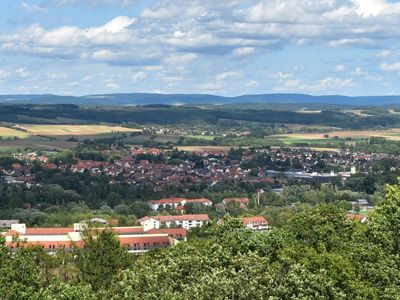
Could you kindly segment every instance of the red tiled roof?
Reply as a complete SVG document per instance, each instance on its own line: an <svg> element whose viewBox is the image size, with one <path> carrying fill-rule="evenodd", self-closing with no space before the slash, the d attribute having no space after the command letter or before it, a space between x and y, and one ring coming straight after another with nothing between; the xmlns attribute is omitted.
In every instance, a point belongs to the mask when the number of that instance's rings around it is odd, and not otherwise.
<svg viewBox="0 0 400 300"><path fill-rule="evenodd" d="M362 221L366 219L367 217L362 215L352 214L353 213L350 213L346 214L346 219L350 221L351 220L355 220Z"/></svg>
<svg viewBox="0 0 400 300"><path fill-rule="evenodd" d="M175 203L179 203L185 198L162 198L164 199L156 200L150 200L149 203L154 204L162 204Z"/></svg>
<svg viewBox="0 0 400 300"><path fill-rule="evenodd" d="M267 223L266 219L262 216L254 216L252 217L248 217L242 218L243 223L246 225L253 223L260 224L267 224Z"/></svg>
<svg viewBox="0 0 400 300"><path fill-rule="evenodd" d="M144 233L143 227L115 227L111 229L117 234L133 234Z"/></svg>
<svg viewBox="0 0 400 300"><path fill-rule="evenodd" d="M18 170L22 169L22 165L18 163L14 163L13 162L12 167L14 170Z"/></svg>
<svg viewBox="0 0 400 300"><path fill-rule="evenodd" d="M20 235L21 233L14 230L10 230L8 231L3 235L6 236L11 236Z"/></svg>
<svg viewBox="0 0 400 300"><path fill-rule="evenodd" d="M176 237L180 237L185 238L187 235L187 230L183 228L166 228L164 229L152 229L147 231L146 233L153 234L162 233L166 233L170 236L175 238Z"/></svg>
<svg viewBox="0 0 400 300"><path fill-rule="evenodd" d="M166 236L146 236L140 237L142 236L134 237L120 237L119 240L121 244L132 244L137 243L135 244L154 243L166 243L170 244L170 241L168 235L164 235Z"/></svg>
<svg viewBox="0 0 400 300"><path fill-rule="evenodd" d="M175 216L169 215L165 216L159 215L161 216L154 216L150 218L152 218L157 220L161 222L174 221L194 220L199 221L207 221L209 220L209 216L206 214L189 214L187 215L179 215Z"/></svg>
<svg viewBox="0 0 400 300"><path fill-rule="evenodd" d="M47 164L43 164L42 167L46 169L56 169L58 168L56 164L52 163L45 163Z"/></svg>
<svg viewBox="0 0 400 300"><path fill-rule="evenodd" d="M190 203L203 202L201 203L212 202L209 199L205 198L201 198L197 199L186 199L185 198L186 202Z"/></svg>
<svg viewBox="0 0 400 300"><path fill-rule="evenodd" d="M231 202L244 203L248 203L249 201L249 199L247 198L227 198L223 199L223 202L226 204Z"/></svg>
<svg viewBox="0 0 400 300"><path fill-rule="evenodd" d="M184 211L185 210L184 206L180 205L179 204L176 208L177 211Z"/></svg>
<svg viewBox="0 0 400 300"><path fill-rule="evenodd" d="M140 223L149 219L151 217L147 216L145 216L137 220L138 223Z"/></svg>
<svg viewBox="0 0 400 300"><path fill-rule="evenodd" d="M22 243L19 245L26 246L38 246L46 248L50 248L50 246L55 246L56 249L61 247L70 248L71 248L73 244L74 244L79 247L83 246L81 241L74 242L70 241L26 241ZM11 242L7 242L6 245L9 246L15 246L16 244Z"/></svg>
<svg viewBox="0 0 400 300"><path fill-rule="evenodd" d="M75 232L73 228L26 228L25 234L23 235L65 235L71 232Z"/></svg>
<svg viewBox="0 0 400 300"><path fill-rule="evenodd" d="M183 198L176 197L174 198L165 198L158 200L150 200L149 203L154 204L162 204L175 203L179 203L183 201L195 203L196 202L201 202L206 203L204 202L208 202L211 200L204 198L195 199L191 199Z"/></svg>

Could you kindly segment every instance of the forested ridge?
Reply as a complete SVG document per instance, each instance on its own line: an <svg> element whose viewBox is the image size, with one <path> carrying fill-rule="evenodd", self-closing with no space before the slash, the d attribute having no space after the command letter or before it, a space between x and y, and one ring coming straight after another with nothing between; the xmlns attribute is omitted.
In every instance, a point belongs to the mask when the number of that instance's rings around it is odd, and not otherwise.
<svg viewBox="0 0 400 300"><path fill-rule="evenodd" d="M203 108L187 106L178 107L166 105L151 105L139 107L85 107L69 104L61 104L59 105L0 105L0 121L14 123L51 124L57 121L57 118L63 118L68 124L68 119L85 123L109 122L117 124L126 123L149 124L169 124L190 123L197 121L214 124L221 120L236 120L266 123L286 123L316 125L322 125L353 129L383 127L394 127L400 124L400 116L393 114L381 113L367 117L363 117L334 110L324 110L316 114L308 114L292 111L289 103L287 110L258 109L225 107Z"/></svg>
<svg viewBox="0 0 400 300"><path fill-rule="evenodd" d="M370 216L366 223L347 220L344 211L332 204L318 205L297 213L281 228L272 228L263 232L252 232L245 229L239 220L227 216L220 225L212 224L192 232L189 240L169 249L152 251L142 256L128 256L111 231L101 231L96 238L87 233L85 246L70 253L61 252L51 257L40 249L18 246L12 250L4 246L4 240L0 244L0 299L7 299L400 299L400 185L387 186L386 198Z"/></svg>

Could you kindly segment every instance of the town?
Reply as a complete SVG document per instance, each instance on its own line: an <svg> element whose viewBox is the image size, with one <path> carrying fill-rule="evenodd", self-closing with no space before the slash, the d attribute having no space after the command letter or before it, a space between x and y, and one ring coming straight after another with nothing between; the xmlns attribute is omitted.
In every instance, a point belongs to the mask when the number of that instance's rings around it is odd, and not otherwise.
<svg viewBox="0 0 400 300"><path fill-rule="evenodd" d="M245 227L254 230L265 230L275 225L265 211L280 208L294 208L296 204L306 200L296 198L293 188L320 189L324 186L331 187L343 192L351 188L351 193L346 194L347 200L348 219L366 220L368 212L373 211L377 193L371 193L368 178L377 173L395 176L399 171L400 161L397 157L384 154L371 154L339 150L331 151L321 151L303 148L270 148L232 149L228 151L199 151L191 153L170 149L135 147L118 147L112 146L96 154L102 159L79 159L80 153L16 153L2 160L7 163L0 169L3 191L8 190L7 186L25 190L31 194L31 203L25 199L10 199L15 210L9 210L0 223L3 228L9 228L4 233L8 245L13 245L13 236L17 235L30 244L40 245L53 254L58 247L69 249L83 242L79 233L87 227L87 220L74 220L75 224L61 224L68 227L59 228L56 221L53 228L35 228L49 223L45 217L52 209L67 205L77 205L85 199L85 193L79 194L78 190L68 190L67 186L74 179L80 182L84 179L87 185L96 187L102 182L112 187L104 199L86 203L94 221L88 223L102 229L111 225L122 245L131 253L142 253L154 248L163 248L187 240L187 231L204 225L210 222L220 222L225 215L229 214L242 220ZM211 193L210 190L223 188L224 186L243 187L236 192ZM130 196L129 191L134 191L138 198L130 208L122 195ZM35 213L42 215L35 220L28 216ZM359 193L354 192L354 183L359 183ZM43 193L48 193L49 202L43 201ZM359 180L367 181L364 186ZM34 199L35 193L40 198ZM133 216L126 221L129 214ZM22 219L16 219L21 214Z"/></svg>

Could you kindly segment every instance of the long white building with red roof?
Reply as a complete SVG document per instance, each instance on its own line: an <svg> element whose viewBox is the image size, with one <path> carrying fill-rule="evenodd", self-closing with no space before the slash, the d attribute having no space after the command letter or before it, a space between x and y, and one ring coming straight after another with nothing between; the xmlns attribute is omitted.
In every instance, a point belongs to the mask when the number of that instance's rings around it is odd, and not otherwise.
<svg viewBox="0 0 400 300"><path fill-rule="evenodd" d="M176 198L165 198L157 200L152 200L148 201L152 210L158 210L161 208L166 208L168 207L175 208L179 206L183 206L187 203L198 203L202 204L206 206L212 206L212 201L208 199L204 198L192 199L182 198L178 198L174 197Z"/></svg>
<svg viewBox="0 0 400 300"><path fill-rule="evenodd" d="M163 227L179 227L183 228L187 230L192 228L204 226L203 225L210 221L208 214L188 214L186 215L171 215L147 216L140 219L138 221L143 227L146 230L155 229L159 229Z"/></svg>
<svg viewBox="0 0 400 300"><path fill-rule="evenodd" d="M6 245L12 247L16 246L15 239L17 236L24 246L36 246L43 247L48 253L55 253L60 247L70 251L74 247L81 247L83 243L82 231L84 230L84 225L78 222L74 227L58 228L28 228L23 224L13 224L10 230L3 234L6 241ZM164 248L175 245L181 240L186 240L186 229L182 228L168 229L164 229L152 228L147 230L142 226L133 226L131 227L115 227L110 229L115 233L121 244L130 253L143 253L155 248ZM96 228L96 230L103 230L106 228Z"/></svg>

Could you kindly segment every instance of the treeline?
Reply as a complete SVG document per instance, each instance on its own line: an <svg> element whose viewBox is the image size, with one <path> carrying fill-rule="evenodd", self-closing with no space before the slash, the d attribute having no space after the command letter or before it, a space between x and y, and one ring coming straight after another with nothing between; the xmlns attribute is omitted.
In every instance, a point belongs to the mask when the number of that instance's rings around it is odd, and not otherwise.
<svg viewBox="0 0 400 300"><path fill-rule="evenodd" d="M0 294L2 299L158 299L361 299L377 299L394 300L400 298L400 259L398 254L400 249L400 185L388 187L386 198L364 224L347 219L343 210L334 205L319 205L294 214L282 229L272 228L263 232L253 232L246 230L240 220L226 217L220 225L212 224L192 233L190 240L164 250L154 250L140 257L127 255L111 231L101 231L95 240L89 232L85 236L84 247L70 252L60 251L54 256L47 255L42 249L20 245L12 250L4 246L4 242L0 242Z"/></svg>
<svg viewBox="0 0 400 300"><path fill-rule="evenodd" d="M227 109L215 108L202 109L195 107L190 107L186 106L180 107L126 107L122 108L116 107L82 107L75 105L4 105L0 107L0 121L16 123L55 123L57 118L62 118L80 120L84 123L89 123L108 122L118 124L126 123L147 124L163 124L163 125L184 123L191 124L194 122L201 122L211 124L216 124L221 120L236 120L266 123L287 123L313 125L324 125L343 128L352 128L357 129L361 128L392 127L400 124L400 117L396 115L379 114L369 117L361 117L344 113L339 111L331 110L323 111L317 114L304 114L292 111L278 111L262 109L252 109L244 108L242 109L225 107Z"/></svg>

